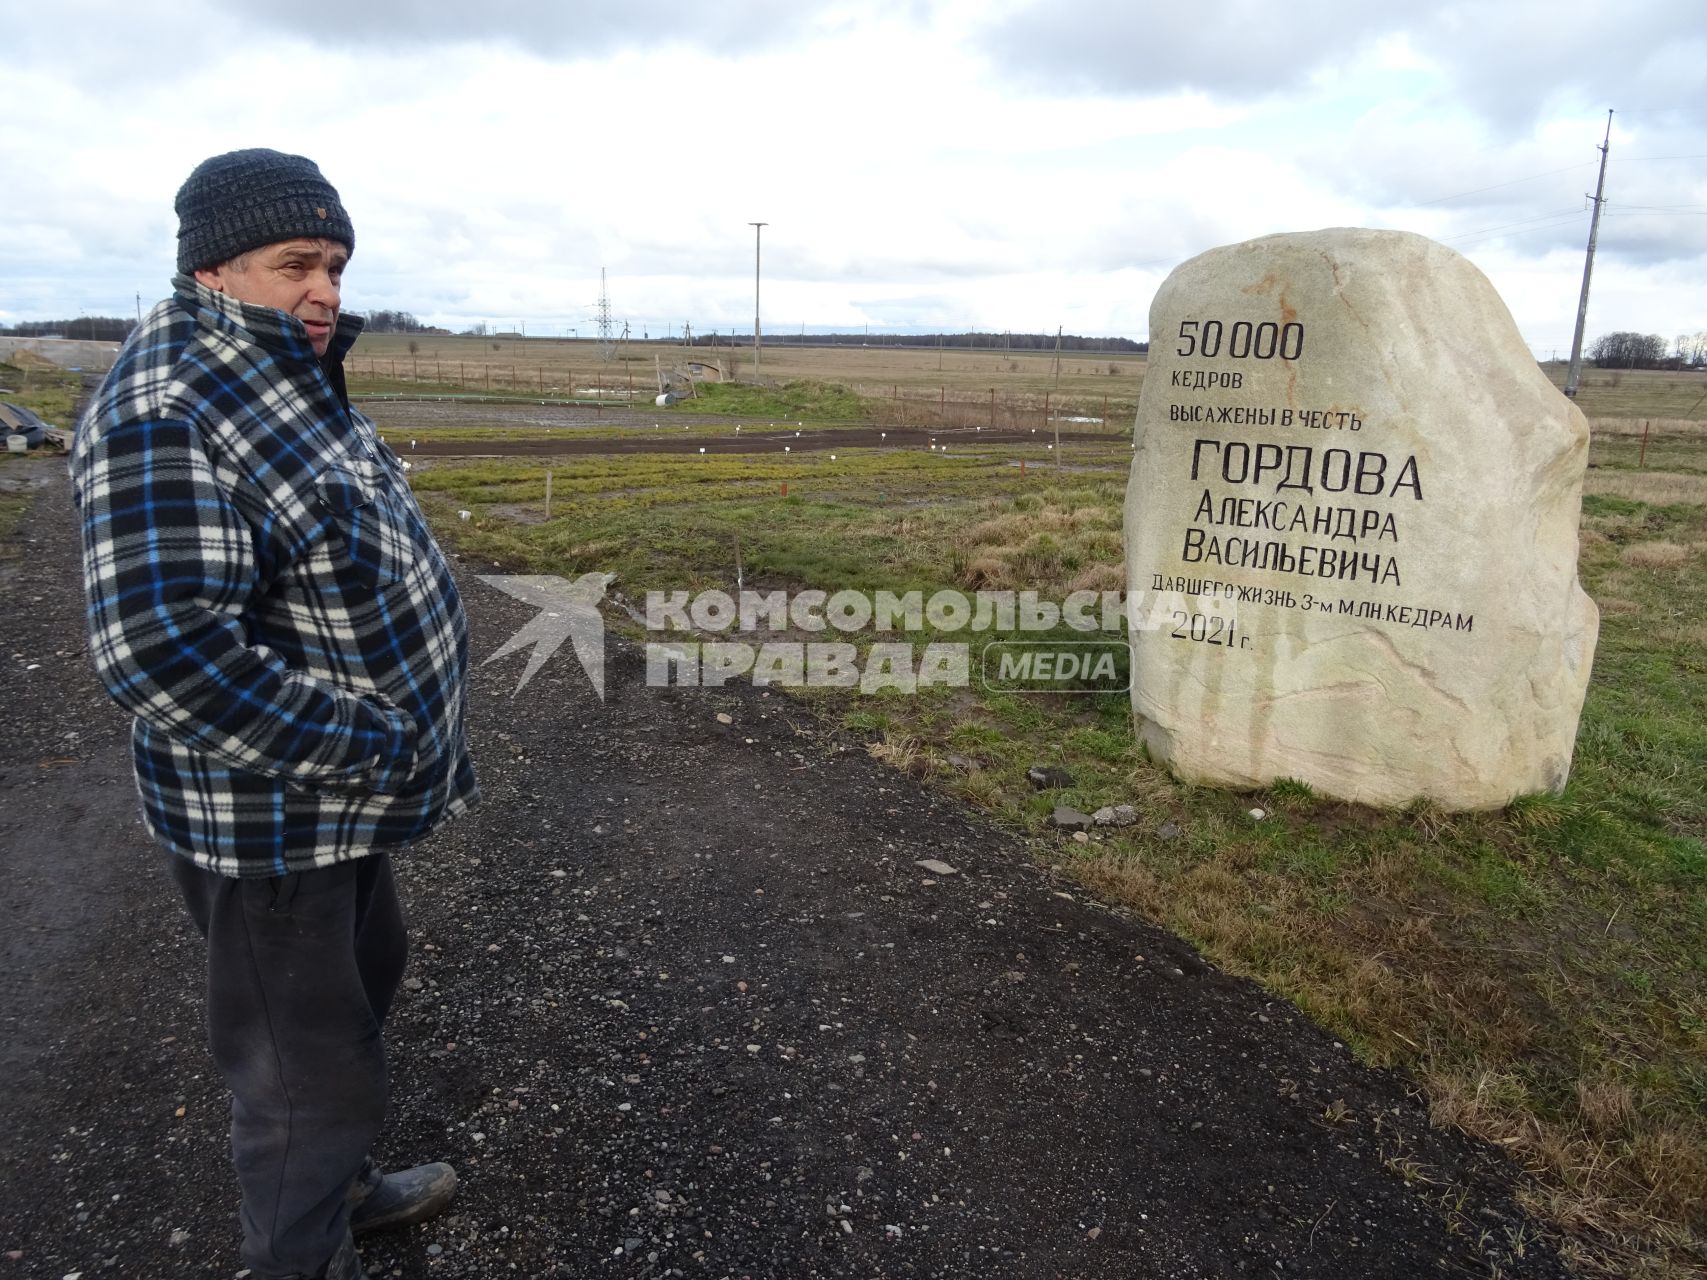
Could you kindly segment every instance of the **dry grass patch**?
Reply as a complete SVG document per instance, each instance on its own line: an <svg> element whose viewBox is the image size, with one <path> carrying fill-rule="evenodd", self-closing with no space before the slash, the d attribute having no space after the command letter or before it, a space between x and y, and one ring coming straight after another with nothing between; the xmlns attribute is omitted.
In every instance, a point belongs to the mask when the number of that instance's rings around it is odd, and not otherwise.
<svg viewBox="0 0 1707 1280"><path fill-rule="evenodd" d="M1670 1130L1640 1129L1635 1111L1620 1109L1614 1088L1612 1103L1592 1095L1568 1117L1544 1120L1511 1112L1502 1104L1481 1105L1455 1122L1504 1148L1522 1167L1547 1176L1525 1184L1519 1198L1531 1212L1550 1220L1567 1234L1561 1250L1568 1263L1589 1274L1605 1275L1615 1258L1619 1276L1669 1280L1702 1273L1685 1260L1700 1247L1689 1228L1679 1225L1699 1210L1707 1172L1700 1155L1701 1136ZM1427 1079L1431 1094L1445 1100L1449 1089L1436 1078ZM1450 1105L1436 1111L1450 1117Z"/></svg>
<svg viewBox="0 0 1707 1280"><path fill-rule="evenodd" d="M1585 493L1626 499L1656 506L1707 505L1707 474L1697 474L1670 472L1637 472L1597 469L1589 472L1585 480Z"/></svg>
<svg viewBox="0 0 1707 1280"><path fill-rule="evenodd" d="M1701 391L1701 374L1692 370L1638 370L1591 368L1583 369L1575 403L1594 425L1608 419L1649 419L1655 422L1694 418ZM1567 369L1565 362L1558 361L1541 366L1556 386L1562 387Z"/></svg>
<svg viewBox="0 0 1707 1280"><path fill-rule="evenodd" d="M1120 528L1121 510L1112 497L1106 501L1077 501L1075 494L1068 505L1058 502L1031 503L990 515L958 531L946 530L947 539L958 549L956 583L966 590L1034 589L1043 592L1086 590L1118 590L1124 587L1123 546Z"/></svg>
<svg viewBox="0 0 1707 1280"><path fill-rule="evenodd" d="M1070 591L1120 591L1126 588L1124 563L1108 563L1104 562L1088 566L1082 569L1069 580L1067 586Z"/></svg>
<svg viewBox="0 0 1707 1280"><path fill-rule="evenodd" d="M1707 651L1707 622L1693 622L1681 626L1677 632L1678 643L1688 651L1699 652Z"/></svg>
<svg viewBox="0 0 1707 1280"><path fill-rule="evenodd" d="M1060 536L1071 536L1083 531L1109 529L1111 519L1118 520L1118 513L1100 505L1085 505L1070 509L1048 506L1032 511L1016 510L983 521L958 535L962 541L973 544L1012 543L1045 532Z"/></svg>
<svg viewBox="0 0 1707 1280"><path fill-rule="evenodd" d="M1012 544L1023 540L1039 526L1031 513L1013 512L985 520L959 534L957 540L966 545Z"/></svg>
<svg viewBox="0 0 1707 1280"><path fill-rule="evenodd" d="M1162 882L1136 851L1118 850L1085 862L1075 869L1075 878L1094 890L1126 904L1152 918L1160 918L1164 895Z"/></svg>
<svg viewBox="0 0 1707 1280"><path fill-rule="evenodd" d="M968 590L1010 590L1016 588L1013 559L1018 549L1011 547L985 548L982 553L968 560L958 576L958 585Z"/></svg>
<svg viewBox="0 0 1707 1280"><path fill-rule="evenodd" d="M874 758L914 778L922 778L931 771L931 759L915 738L904 734L892 734L886 731L883 740L866 744L866 751Z"/></svg>
<svg viewBox="0 0 1707 1280"><path fill-rule="evenodd" d="M1634 544L1623 549L1620 558L1628 565L1651 568L1671 568L1682 564L1698 553L1698 549L1668 541L1652 541Z"/></svg>
<svg viewBox="0 0 1707 1280"><path fill-rule="evenodd" d="M1694 439L1707 438L1707 421L1689 418L1598 417L1589 420L1591 434L1598 436L1623 436L1637 438L1647 435L1650 440L1659 438Z"/></svg>

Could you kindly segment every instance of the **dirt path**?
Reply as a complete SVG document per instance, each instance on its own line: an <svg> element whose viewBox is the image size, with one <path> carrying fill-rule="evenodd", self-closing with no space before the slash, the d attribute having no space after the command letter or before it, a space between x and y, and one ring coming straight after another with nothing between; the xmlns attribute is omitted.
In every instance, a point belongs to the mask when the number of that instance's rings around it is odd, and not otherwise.
<svg viewBox="0 0 1707 1280"><path fill-rule="evenodd" d="M1409 1276L1565 1274L1509 1199L1509 1171L1489 1149L1433 1129L1404 1079L1365 1070L1293 1009L1215 971L1154 926L1095 904L1040 866L1019 838L891 773L777 693L645 688L639 654L613 647L603 705L565 653L512 699L523 656L476 670L472 732L486 795L481 810L398 859L415 950L390 1031L396 1112L377 1154L391 1164L442 1156L459 1164L466 1188L450 1218L366 1246L375 1276L426 1277L1002 1277ZM0 1279L234 1277L236 1196L225 1160L225 1103L200 1035L200 949L135 819L120 715L103 701L82 658L74 530L57 466L26 523L23 556L0 565L0 655L8 664L0 707L0 893L3 906ZM477 658L493 652L532 612L476 582L465 577ZM919 859L946 861L956 875L922 871Z"/></svg>

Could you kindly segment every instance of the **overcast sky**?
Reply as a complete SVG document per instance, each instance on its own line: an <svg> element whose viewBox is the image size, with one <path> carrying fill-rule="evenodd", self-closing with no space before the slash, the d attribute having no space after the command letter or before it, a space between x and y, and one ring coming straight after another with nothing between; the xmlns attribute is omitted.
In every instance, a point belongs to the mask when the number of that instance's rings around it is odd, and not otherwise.
<svg viewBox="0 0 1707 1280"><path fill-rule="evenodd" d="M477 321L544 334L593 333L602 266L614 314L636 334L752 328L755 220L764 220L762 316L767 334L811 329L1053 331L1144 337L1154 289L1176 264L1205 249L1264 234L1345 225L1416 230L1460 250L1492 278L1539 357L1570 346L1606 108L1617 108L1587 334L1627 329L1674 335L1707 329L1707 8L1696 1L1477 0L1373 6L1365 0L1203 0L1190 4L1105 0L923 0L552 3L547 0L353 0L325 9L245 1L0 3L6 109L0 117L0 322L130 312L164 295L174 266L173 193L200 159L231 148L265 146L310 155L340 190L358 233L345 307L402 309L457 330Z"/></svg>

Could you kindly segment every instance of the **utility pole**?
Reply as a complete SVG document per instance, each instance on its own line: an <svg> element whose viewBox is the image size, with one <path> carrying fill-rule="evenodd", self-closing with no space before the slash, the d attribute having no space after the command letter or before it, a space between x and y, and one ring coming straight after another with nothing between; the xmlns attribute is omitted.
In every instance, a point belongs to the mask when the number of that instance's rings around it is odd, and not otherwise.
<svg viewBox="0 0 1707 1280"><path fill-rule="evenodd" d="M754 372L756 378L760 368L761 351L760 308L759 302L760 294L760 245L763 227L769 223L763 222L750 222L755 228L755 311L754 334Z"/></svg>
<svg viewBox="0 0 1707 1280"><path fill-rule="evenodd" d="M140 304L140 294L139 291L136 295L136 304L137 322L140 327L142 316Z"/></svg>
<svg viewBox="0 0 1707 1280"><path fill-rule="evenodd" d="M1581 356L1592 270L1600 218L1604 203L1603 193L1610 138L1610 129L1613 113L1609 108L1605 139L1600 149L1602 154L1587 249L1571 357L1564 389L1565 396L1575 399L1579 385L1581 368Z"/></svg>

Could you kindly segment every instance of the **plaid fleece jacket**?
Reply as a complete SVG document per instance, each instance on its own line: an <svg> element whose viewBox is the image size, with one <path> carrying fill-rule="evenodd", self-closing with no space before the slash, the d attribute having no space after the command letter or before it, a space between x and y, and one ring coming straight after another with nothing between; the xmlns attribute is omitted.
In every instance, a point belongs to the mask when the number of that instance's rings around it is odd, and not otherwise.
<svg viewBox="0 0 1707 1280"><path fill-rule="evenodd" d="M460 596L395 457L345 395L341 362L362 323L344 316L325 360L317 359L301 324L282 310L246 305L179 275L173 297L158 305L130 338L78 427L70 464L81 521L91 652L111 697L133 714L133 759L147 825L165 846L222 875L265 877L332 863L410 841L471 806L478 793L464 738L467 632Z"/></svg>

